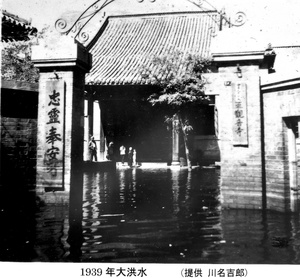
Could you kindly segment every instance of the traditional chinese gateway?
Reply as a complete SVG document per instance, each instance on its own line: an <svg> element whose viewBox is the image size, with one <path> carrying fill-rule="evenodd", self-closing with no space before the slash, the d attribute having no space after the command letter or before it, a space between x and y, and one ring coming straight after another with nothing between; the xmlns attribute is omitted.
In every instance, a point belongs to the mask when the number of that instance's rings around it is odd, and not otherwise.
<svg viewBox="0 0 300 278"><path fill-rule="evenodd" d="M143 83L140 73L141 65L150 65L153 55L163 54L173 50L179 50L185 53L195 53L214 58L214 71L206 76L208 81L206 92L212 99L205 112L206 119L195 116L195 131L192 144L194 163L205 164L218 164L221 168L221 194L223 207L246 208L267 208L279 210L295 210L299 199L298 194L300 187L300 148L299 135L300 103L300 46L295 43L285 43L260 40L256 33L250 33L246 26L229 28L224 23L223 15L214 10L197 11L193 9L179 12L167 11L142 14L137 12L133 14L122 13L117 10L97 13L96 20L79 25L84 28L74 32L62 20L56 24L66 35L58 35L54 45L41 44L33 50L33 61L40 70L37 159L37 191L46 202L67 202L73 185L83 183L78 175L82 160L88 160L88 136L93 134L98 144L98 158L105 160L108 143L113 141L116 149L122 144L135 146L141 161L164 162L178 166L181 155L181 135L165 127L161 111L154 112L145 99L157 88Z"/></svg>

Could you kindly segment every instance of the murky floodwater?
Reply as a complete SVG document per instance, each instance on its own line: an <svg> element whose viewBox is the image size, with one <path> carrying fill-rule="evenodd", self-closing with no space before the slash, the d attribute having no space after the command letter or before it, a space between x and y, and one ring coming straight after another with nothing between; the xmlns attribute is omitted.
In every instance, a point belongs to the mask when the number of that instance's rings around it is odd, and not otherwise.
<svg viewBox="0 0 300 278"><path fill-rule="evenodd" d="M140 169L122 169L111 172L94 172L84 173L84 182L82 211L82 219L75 215L69 225L67 208L46 206L37 210L27 204L8 212L5 206L1 211L1 218L6 221L1 233L0 260L19 261L42 261L60 262L60 261L150 263L211 263L300 264L300 223L299 214L292 214L276 212L267 212L256 210L222 210L219 201L219 171L215 169L194 169L193 171L164 169ZM76 205L70 211L81 211Z"/></svg>

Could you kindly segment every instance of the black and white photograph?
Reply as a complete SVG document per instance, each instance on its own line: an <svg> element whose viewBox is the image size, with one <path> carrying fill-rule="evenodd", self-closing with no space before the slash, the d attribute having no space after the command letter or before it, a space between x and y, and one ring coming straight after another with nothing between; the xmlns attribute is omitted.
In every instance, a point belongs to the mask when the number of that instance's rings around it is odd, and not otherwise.
<svg viewBox="0 0 300 278"><path fill-rule="evenodd" d="M300 268L300 0L39 0L1 0L1 51L0 246L0 268L4 278L25 277L203 277L208 278L231 277L298 277Z"/></svg>

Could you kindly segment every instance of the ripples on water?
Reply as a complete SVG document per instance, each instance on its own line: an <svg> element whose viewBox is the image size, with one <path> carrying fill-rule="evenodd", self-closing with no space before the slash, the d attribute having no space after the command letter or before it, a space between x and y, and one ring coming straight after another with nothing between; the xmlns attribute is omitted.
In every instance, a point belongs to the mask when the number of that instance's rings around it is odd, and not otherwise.
<svg viewBox="0 0 300 278"><path fill-rule="evenodd" d="M210 241L219 241L222 236L220 230L219 217L220 213L218 198L218 174L214 179L206 172L159 170L128 169L119 171L113 176L111 172L85 174L85 179L83 211L83 231L84 235L83 260L99 261L138 262L150 262L207 261L209 257L217 259L219 254L217 245L211 246Z"/></svg>
<svg viewBox="0 0 300 278"><path fill-rule="evenodd" d="M212 169L188 171L184 169L179 171L170 169L158 170L127 169L118 171L114 174L110 173L88 173L84 175L83 232L84 239L82 261L126 262L197 263L300 263L300 247L299 220L298 216L272 212L265 213L253 210L221 210L219 199L219 171ZM277 240L289 239L286 246L276 246Z"/></svg>
<svg viewBox="0 0 300 278"><path fill-rule="evenodd" d="M269 263L300 264L300 231L299 214L286 214L278 212L266 212L258 210L222 210L219 201L219 171L214 169L175 170L167 169L121 169L114 172L84 172L83 205L82 221L69 227L67 208L46 206L38 210L26 212L21 209L21 215L26 215L26 219L20 217L18 223L5 209L0 212L9 221L0 243L0 260L21 261L53 261L115 262L180 263L238 263L265 264ZM76 259L71 256L75 251Z"/></svg>

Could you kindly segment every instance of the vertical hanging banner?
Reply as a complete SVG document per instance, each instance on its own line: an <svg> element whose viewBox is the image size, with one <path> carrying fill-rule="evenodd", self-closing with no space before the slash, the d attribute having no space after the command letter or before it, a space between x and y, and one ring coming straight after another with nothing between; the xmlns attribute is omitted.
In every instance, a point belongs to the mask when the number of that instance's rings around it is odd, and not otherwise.
<svg viewBox="0 0 300 278"><path fill-rule="evenodd" d="M44 178L48 186L55 187L63 187L64 183L64 162L64 124L65 118L64 114L65 100L64 81L60 80L50 80L46 82L45 115L45 131L44 136L45 144L44 167L45 167Z"/></svg>
<svg viewBox="0 0 300 278"><path fill-rule="evenodd" d="M233 104L233 145L248 145L248 130L247 107L247 88L245 83L240 82L233 84L233 98L232 102Z"/></svg>

